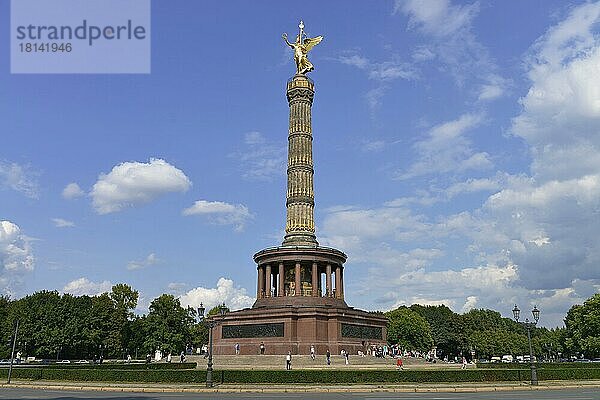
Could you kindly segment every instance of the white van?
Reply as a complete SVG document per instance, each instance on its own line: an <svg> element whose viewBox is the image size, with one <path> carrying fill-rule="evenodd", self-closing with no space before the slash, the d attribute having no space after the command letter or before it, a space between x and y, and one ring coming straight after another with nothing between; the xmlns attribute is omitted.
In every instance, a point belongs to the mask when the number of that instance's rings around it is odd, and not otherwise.
<svg viewBox="0 0 600 400"><path fill-rule="evenodd" d="M502 363L512 363L513 361L513 356L511 355L503 355L502 358Z"/></svg>

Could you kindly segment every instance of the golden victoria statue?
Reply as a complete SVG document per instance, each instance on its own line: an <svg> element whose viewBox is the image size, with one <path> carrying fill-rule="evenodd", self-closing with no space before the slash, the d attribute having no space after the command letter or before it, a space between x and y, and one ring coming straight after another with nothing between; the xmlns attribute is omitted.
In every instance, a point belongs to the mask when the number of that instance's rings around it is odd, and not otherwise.
<svg viewBox="0 0 600 400"><path fill-rule="evenodd" d="M289 43L286 32L282 36L286 44L294 50L294 58L297 68L297 74L306 74L306 73L314 70L313 64L308 60L307 55L311 49L322 41L323 36L318 36L314 38L308 38L304 31L304 26L303 21L300 21L299 27L300 31L296 38L295 43Z"/></svg>

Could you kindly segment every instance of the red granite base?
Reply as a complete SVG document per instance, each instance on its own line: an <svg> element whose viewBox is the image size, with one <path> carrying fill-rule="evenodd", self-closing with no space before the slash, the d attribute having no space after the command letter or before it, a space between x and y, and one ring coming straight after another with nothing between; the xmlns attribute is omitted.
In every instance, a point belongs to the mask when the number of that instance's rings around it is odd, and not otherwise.
<svg viewBox="0 0 600 400"><path fill-rule="evenodd" d="M252 308L228 313L222 320L222 324L213 329L213 354L235 354L235 344L240 343L240 354L260 354L260 342L265 344L265 354L287 354L289 350L294 354L310 354L310 346L314 345L317 354L322 355L329 349L332 354L340 354L342 348L351 354L355 354L359 351L366 351L367 346L385 344L387 319L382 314L366 312L349 307L303 307L285 306L269 308ZM223 338L223 326L234 326L260 324L276 324L283 323L283 336L273 337L260 336ZM358 325L362 327L381 327L381 337L343 337L342 332L342 324Z"/></svg>

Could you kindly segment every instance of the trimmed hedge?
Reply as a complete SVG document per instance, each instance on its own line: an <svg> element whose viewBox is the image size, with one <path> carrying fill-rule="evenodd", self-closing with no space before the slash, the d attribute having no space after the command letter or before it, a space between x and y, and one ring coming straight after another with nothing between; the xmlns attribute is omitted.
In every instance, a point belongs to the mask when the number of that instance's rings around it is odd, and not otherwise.
<svg viewBox="0 0 600 400"><path fill-rule="evenodd" d="M381 370L377 371L369 370L308 370L274 371L228 370L222 371L224 383L330 383L334 384L351 383L369 384L386 383L432 382L480 382L511 381L521 380L522 371L518 370L473 370Z"/></svg>
<svg viewBox="0 0 600 400"><path fill-rule="evenodd" d="M47 365L25 364L19 366L19 368L27 368L31 365L41 368L56 369L106 369L129 370L168 370L191 369L196 369L197 363L193 362L188 362L186 363L152 363L148 364L144 363L133 363L129 364L125 363L80 364L60 364L52 363Z"/></svg>
<svg viewBox="0 0 600 400"><path fill-rule="evenodd" d="M255 383L302 384L347 384L358 383L363 384L396 383L475 382L526 381L530 379L530 369L469 369L467 370L299 370L286 371L282 370L230 370L214 371L213 378L215 382L245 384ZM205 370L151 370L81 369L31 368L15 368L12 375L15 379L83 381L130 382L195 383L205 382L206 374ZM600 368L588 369L573 368L561 370L555 369L540 370L538 374L539 380L567 380L600 379ZM7 378L8 369L0 369L0 377Z"/></svg>
<svg viewBox="0 0 600 400"><path fill-rule="evenodd" d="M534 363L538 369L577 369L581 368L586 369L596 369L600 368L600 363L588 363L570 362L565 363ZM530 363L478 363L477 366L478 369L526 369L530 368Z"/></svg>
<svg viewBox="0 0 600 400"><path fill-rule="evenodd" d="M47 380L72 381L93 381L116 382L155 382L162 383L177 382L200 383L206 381L206 373L198 370L142 370L138 369L128 370L104 369L67 369L45 368L15 368L12 372L12 377L16 379ZM2 369L0 372L0 377L4 378L8 376L8 369Z"/></svg>

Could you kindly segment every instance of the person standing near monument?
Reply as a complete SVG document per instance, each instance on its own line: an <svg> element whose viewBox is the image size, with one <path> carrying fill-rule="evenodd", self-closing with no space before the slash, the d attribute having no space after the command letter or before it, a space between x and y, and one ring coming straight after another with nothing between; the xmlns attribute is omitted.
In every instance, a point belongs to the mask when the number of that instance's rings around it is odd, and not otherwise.
<svg viewBox="0 0 600 400"><path fill-rule="evenodd" d="M263 355L265 354L265 346L264 342L261 342L259 347L260 349L260 354Z"/></svg>
<svg viewBox="0 0 600 400"><path fill-rule="evenodd" d="M235 345L235 354L238 355L240 354L240 345L241 344L237 343Z"/></svg>
<svg viewBox="0 0 600 400"><path fill-rule="evenodd" d="M399 354L397 357L397 368L398 370L402 370L403 368L403 361L401 356Z"/></svg>
<svg viewBox="0 0 600 400"><path fill-rule="evenodd" d="M326 359L327 365L331 365L331 354L329 349L327 349L326 354Z"/></svg>
<svg viewBox="0 0 600 400"><path fill-rule="evenodd" d="M291 351L288 351L288 353L286 357L286 370L291 370L291 364L292 358Z"/></svg>

